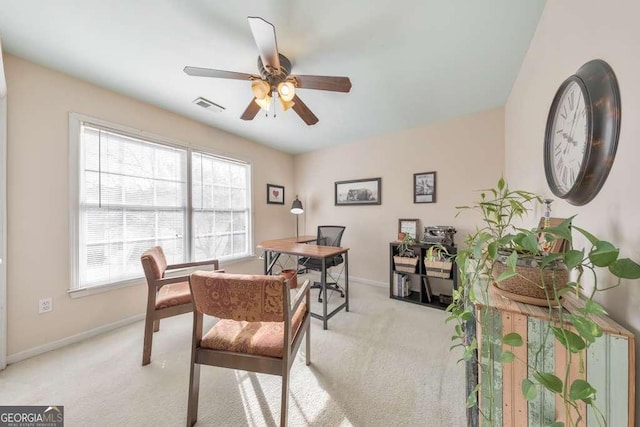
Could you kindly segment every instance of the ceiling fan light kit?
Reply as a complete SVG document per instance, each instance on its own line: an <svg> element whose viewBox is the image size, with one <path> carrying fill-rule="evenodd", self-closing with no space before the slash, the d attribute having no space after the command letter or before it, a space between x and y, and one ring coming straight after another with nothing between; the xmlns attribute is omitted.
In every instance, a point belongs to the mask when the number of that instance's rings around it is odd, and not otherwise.
<svg viewBox="0 0 640 427"><path fill-rule="evenodd" d="M279 96L282 100L287 101L287 102L292 101L295 95L295 85L289 81L287 81L278 83L277 89Z"/></svg>
<svg viewBox="0 0 640 427"><path fill-rule="evenodd" d="M287 101L285 100L281 97L278 98L283 111L286 111L295 106L295 103L292 101Z"/></svg>
<svg viewBox="0 0 640 427"><path fill-rule="evenodd" d="M251 84L253 94L257 99L262 100L269 96L271 92L271 88L269 84L265 81L261 80L254 80Z"/></svg>
<svg viewBox="0 0 640 427"><path fill-rule="evenodd" d="M254 97L241 116L241 120L252 120L261 108L268 111L272 100L272 95L277 97L284 112L292 108L308 126L318 123L318 119L297 95L297 89L312 89L348 93L352 87L349 77L301 75L290 75L291 69L291 64L290 60L278 52L274 26L260 17L248 17L250 27L259 52L258 65L260 76L237 72L186 66L183 71L191 76L247 80L251 81L251 87Z"/></svg>

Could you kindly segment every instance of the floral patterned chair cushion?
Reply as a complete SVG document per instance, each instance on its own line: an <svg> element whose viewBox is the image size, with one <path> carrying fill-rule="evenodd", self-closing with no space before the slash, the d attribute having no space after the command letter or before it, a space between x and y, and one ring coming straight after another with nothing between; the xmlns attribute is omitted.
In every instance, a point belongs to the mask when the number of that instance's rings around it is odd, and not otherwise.
<svg viewBox="0 0 640 427"><path fill-rule="evenodd" d="M284 346L284 322L252 322L223 319L215 324L206 334L201 341L201 347L210 349L282 358ZM306 309L306 304L302 303L294 314L291 327L293 340L298 332Z"/></svg>
<svg viewBox="0 0 640 427"><path fill-rule="evenodd" d="M163 251L161 247L157 246L147 250L142 254L141 259L141 263L150 265L155 279L160 279L164 277L164 274L167 268L167 263L166 258Z"/></svg>
<svg viewBox="0 0 640 427"><path fill-rule="evenodd" d="M279 276L247 275L230 274L205 271L197 271L191 275L191 289L197 310L205 314L223 319L252 322L283 322L283 292L284 278Z"/></svg>
<svg viewBox="0 0 640 427"><path fill-rule="evenodd" d="M155 309L160 309L191 303L191 295L188 281L163 285L157 293L155 304Z"/></svg>
<svg viewBox="0 0 640 427"><path fill-rule="evenodd" d="M289 292L283 276L246 275L230 274L212 272L198 271L191 275L191 287L195 309L204 314L217 317L221 319L205 334L200 344L204 348L282 358L284 341L284 316L288 314L283 310L284 300L284 291ZM291 328L292 339L296 335L306 312L306 304L301 304L292 319Z"/></svg>

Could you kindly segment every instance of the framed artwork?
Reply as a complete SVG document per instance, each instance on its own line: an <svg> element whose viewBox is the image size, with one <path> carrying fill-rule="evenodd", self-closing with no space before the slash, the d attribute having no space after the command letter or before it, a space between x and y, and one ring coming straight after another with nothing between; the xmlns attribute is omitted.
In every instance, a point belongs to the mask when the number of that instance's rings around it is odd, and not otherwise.
<svg viewBox="0 0 640 427"><path fill-rule="evenodd" d="M283 186L275 185L271 184L267 184L267 204L277 204L284 205L285 189Z"/></svg>
<svg viewBox="0 0 640 427"><path fill-rule="evenodd" d="M381 178L370 178L365 179L335 182L335 206L358 205L381 205Z"/></svg>
<svg viewBox="0 0 640 427"><path fill-rule="evenodd" d="M436 171L420 173L414 174L414 203L432 203L436 202Z"/></svg>
<svg viewBox="0 0 640 427"><path fill-rule="evenodd" d="M570 249L570 243L565 239L559 239L552 242L547 242L544 235L544 231L538 234L538 244L545 250L550 253L563 253ZM547 227L558 227L567 219L563 218L559 218L549 217ZM538 226L539 230L545 228L545 219L546 218L542 217L539 222Z"/></svg>
<svg viewBox="0 0 640 427"><path fill-rule="evenodd" d="M417 234L419 229L418 225L419 219L399 219L398 232L403 233L410 235L413 239L417 240Z"/></svg>

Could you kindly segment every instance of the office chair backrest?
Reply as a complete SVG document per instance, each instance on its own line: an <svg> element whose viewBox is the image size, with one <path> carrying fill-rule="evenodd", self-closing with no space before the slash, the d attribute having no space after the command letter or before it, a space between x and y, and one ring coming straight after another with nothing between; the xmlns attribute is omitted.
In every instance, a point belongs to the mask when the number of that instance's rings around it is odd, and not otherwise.
<svg viewBox="0 0 640 427"><path fill-rule="evenodd" d="M317 243L318 245L339 247L341 243L341 239L345 229L345 226L318 226L317 237Z"/></svg>

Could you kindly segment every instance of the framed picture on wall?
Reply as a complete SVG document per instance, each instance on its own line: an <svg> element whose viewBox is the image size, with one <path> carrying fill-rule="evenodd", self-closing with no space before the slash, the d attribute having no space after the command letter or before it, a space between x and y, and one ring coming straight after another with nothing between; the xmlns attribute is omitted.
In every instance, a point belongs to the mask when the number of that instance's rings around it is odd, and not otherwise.
<svg viewBox="0 0 640 427"><path fill-rule="evenodd" d="M283 186L275 185L271 184L267 184L267 204L277 204L284 205L285 189Z"/></svg>
<svg viewBox="0 0 640 427"><path fill-rule="evenodd" d="M419 219L399 219L398 231L399 235L402 233L410 235L414 240L418 240L418 235L419 225L418 227ZM401 240L400 238L399 236L399 240Z"/></svg>
<svg viewBox="0 0 640 427"><path fill-rule="evenodd" d="M381 205L381 178L371 178L365 179L335 182L335 206L354 205Z"/></svg>
<svg viewBox="0 0 640 427"><path fill-rule="evenodd" d="M414 203L432 203L436 202L436 172L432 171L433 172L416 173L413 180L414 188Z"/></svg>

